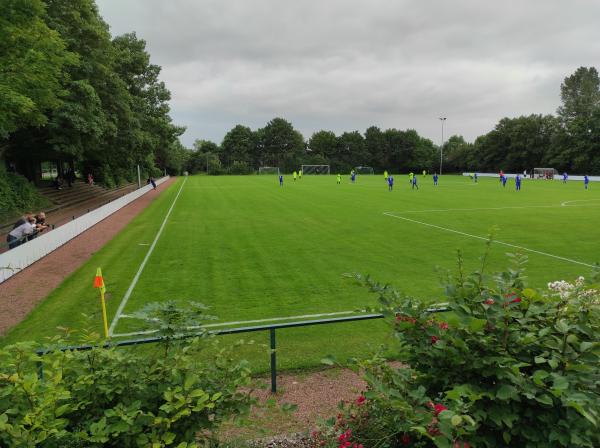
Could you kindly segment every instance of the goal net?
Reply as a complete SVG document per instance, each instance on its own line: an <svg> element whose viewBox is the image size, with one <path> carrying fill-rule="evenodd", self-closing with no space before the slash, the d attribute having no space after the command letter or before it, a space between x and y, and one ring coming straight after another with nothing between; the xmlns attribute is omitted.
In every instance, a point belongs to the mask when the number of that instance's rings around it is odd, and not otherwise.
<svg viewBox="0 0 600 448"><path fill-rule="evenodd" d="M329 175L330 173L330 166L328 165L303 165L301 166L302 172L302 174L308 175L309 174L314 174Z"/></svg>
<svg viewBox="0 0 600 448"><path fill-rule="evenodd" d="M552 168L534 168L533 174L536 179L553 179L555 175L558 175L558 171L556 169Z"/></svg>
<svg viewBox="0 0 600 448"><path fill-rule="evenodd" d="M278 167L259 167L259 174L267 174L278 175L280 174L279 169Z"/></svg>
<svg viewBox="0 0 600 448"><path fill-rule="evenodd" d="M372 167L364 166L358 166L355 168L355 172L358 174L374 174L374 170Z"/></svg>

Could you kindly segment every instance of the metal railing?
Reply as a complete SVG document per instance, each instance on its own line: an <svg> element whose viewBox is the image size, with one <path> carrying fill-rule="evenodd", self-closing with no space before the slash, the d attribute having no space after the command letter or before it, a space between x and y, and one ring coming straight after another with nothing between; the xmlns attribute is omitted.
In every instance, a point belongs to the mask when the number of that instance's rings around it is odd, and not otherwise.
<svg viewBox="0 0 600 448"><path fill-rule="evenodd" d="M107 341L106 343L95 345L90 344L75 346L67 346L54 349L40 349L36 353L40 356L56 351L86 351L98 348L107 348L132 346L164 342L167 339L172 340L176 339L181 340L199 337L207 334L218 336L254 332L269 331L270 341L270 363L271 393L277 393L277 363L276 330L299 327L362 321L385 318L383 314L364 314L362 315L325 319L301 321L286 323L256 326L246 327L239 327L220 330L213 330L202 333L197 333L185 334L171 338L163 337L165 336L119 341ZM431 313L446 312L449 308L442 307L438 308L430 308L425 311ZM43 365L41 361L38 361L38 374L43 380Z"/></svg>

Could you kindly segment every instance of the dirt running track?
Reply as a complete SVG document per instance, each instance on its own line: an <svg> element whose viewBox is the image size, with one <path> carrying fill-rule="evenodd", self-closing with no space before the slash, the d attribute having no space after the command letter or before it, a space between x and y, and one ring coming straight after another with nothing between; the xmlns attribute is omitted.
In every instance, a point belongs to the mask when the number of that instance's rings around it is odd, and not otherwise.
<svg viewBox="0 0 600 448"><path fill-rule="evenodd" d="M48 255L12 277L0 285L0 335L23 320L29 312L66 278L70 274L76 270L126 226L129 222L148 206L158 195L174 182L175 178L171 178L154 190L150 191L105 219Z"/></svg>

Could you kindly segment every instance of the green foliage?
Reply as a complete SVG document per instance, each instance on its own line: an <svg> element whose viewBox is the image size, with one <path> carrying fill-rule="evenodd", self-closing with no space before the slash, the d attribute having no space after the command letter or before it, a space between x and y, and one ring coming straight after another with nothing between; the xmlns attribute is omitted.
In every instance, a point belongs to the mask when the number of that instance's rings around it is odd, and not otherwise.
<svg viewBox="0 0 600 448"><path fill-rule="evenodd" d="M249 370L245 362L233 362L233 349L220 347L215 339L205 337L179 344L161 344L149 350L97 348L81 352L52 350L42 356L35 354L33 343L23 343L3 348L0 353L0 445L8 447L62 447L75 446L98 447L186 447L205 446L214 442L214 431L222 421L246 415L253 401L241 388L249 385ZM159 306L149 307L139 315L169 321L164 325L171 329L187 324L191 316L182 310ZM83 336L86 343L99 344L98 336L89 333ZM54 346L65 345L69 340L53 339ZM43 369L43 379L38 375Z"/></svg>
<svg viewBox="0 0 600 448"><path fill-rule="evenodd" d="M39 126L47 123L47 113L60 105L63 92L60 82L64 68L75 62L76 58L74 54L67 51L57 32L49 28L45 22L46 6L41 0L4 0L0 13L0 138L4 138L14 131L27 126Z"/></svg>
<svg viewBox="0 0 600 448"><path fill-rule="evenodd" d="M24 177L14 173L8 173L4 167L0 164L0 220L12 218L25 210L30 210L47 205L47 200L40 195L35 187L28 181Z"/></svg>
<svg viewBox="0 0 600 448"><path fill-rule="evenodd" d="M572 283L562 281L550 283L544 292L526 287L524 272L526 257L507 254L512 263L510 268L489 278L485 275L488 253L482 257L481 269L469 275L465 274L462 259L459 253L457 275L448 277L446 286L448 322L431 314L426 303L414 298L404 296L391 287L378 284L369 278L357 278L379 296L382 309L393 329L403 366L391 367L379 357L362 363L369 390L354 403L346 404L330 430L316 438L327 442L351 428L351 441L380 446L495 447L499 445L529 447L595 447L600 445L600 373L600 297L596 276L588 283L581 277Z"/></svg>

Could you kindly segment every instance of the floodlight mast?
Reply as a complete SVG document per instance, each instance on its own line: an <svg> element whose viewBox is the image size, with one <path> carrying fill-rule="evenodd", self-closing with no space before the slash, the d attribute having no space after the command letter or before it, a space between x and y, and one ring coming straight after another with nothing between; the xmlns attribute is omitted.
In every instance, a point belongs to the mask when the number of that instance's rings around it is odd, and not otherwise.
<svg viewBox="0 0 600 448"><path fill-rule="evenodd" d="M441 136L440 157L440 173L438 174L442 175L443 158L443 154L444 134L444 124L447 118L448 117L438 117L441 122Z"/></svg>

